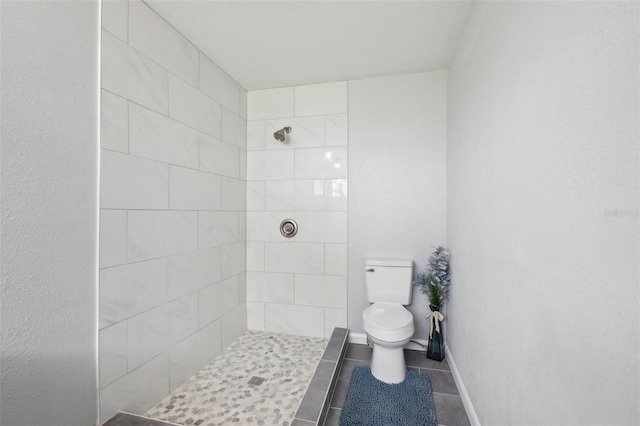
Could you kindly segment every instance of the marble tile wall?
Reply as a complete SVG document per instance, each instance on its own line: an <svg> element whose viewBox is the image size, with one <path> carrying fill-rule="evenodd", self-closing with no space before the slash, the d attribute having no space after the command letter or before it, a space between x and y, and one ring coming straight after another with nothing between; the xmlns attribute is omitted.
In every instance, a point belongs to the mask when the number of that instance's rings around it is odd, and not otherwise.
<svg viewBox="0 0 640 426"><path fill-rule="evenodd" d="M246 105L246 93L242 87L144 3L133 1L103 1L101 121L100 317L100 412L102 423L119 409L141 414L178 386L209 361L247 328L246 300Z"/></svg>
<svg viewBox="0 0 640 426"><path fill-rule="evenodd" d="M332 83L252 91L248 92L247 152L247 308L249 329L322 337L330 337L334 327L347 327L347 291L348 135L347 82ZM284 218L294 218L299 226L298 234L292 239L284 238L279 231L279 225ZM286 126L293 128L285 143L275 140L272 133Z"/></svg>

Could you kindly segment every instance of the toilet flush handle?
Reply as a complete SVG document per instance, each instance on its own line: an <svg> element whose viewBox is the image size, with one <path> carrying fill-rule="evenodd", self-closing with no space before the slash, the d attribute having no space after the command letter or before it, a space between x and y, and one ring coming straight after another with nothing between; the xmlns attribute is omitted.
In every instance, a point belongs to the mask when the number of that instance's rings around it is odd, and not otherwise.
<svg viewBox="0 0 640 426"><path fill-rule="evenodd" d="M371 268L370 269L366 269L366 272L375 272L375 269Z"/></svg>

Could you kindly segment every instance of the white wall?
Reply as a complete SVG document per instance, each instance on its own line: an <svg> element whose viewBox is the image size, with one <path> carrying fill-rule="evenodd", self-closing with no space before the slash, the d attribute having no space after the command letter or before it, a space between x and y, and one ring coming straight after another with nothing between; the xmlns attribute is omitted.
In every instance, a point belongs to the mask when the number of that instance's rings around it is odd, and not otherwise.
<svg viewBox="0 0 640 426"><path fill-rule="evenodd" d="M350 330L363 333L362 312L368 305L364 277L364 260L370 257L408 258L414 260L414 273L424 269L428 258L435 246L446 244L446 137L447 71L432 72L359 80L349 82L349 300L348 316ZM429 310L426 298L414 289L413 303L408 308L413 313L416 330L414 338L426 339L428 331L425 316Z"/></svg>
<svg viewBox="0 0 640 426"><path fill-rule="evenodd" d="M348 183L347 82L332 83L254 91L248 92L247 251L247 293L248 327L253 329L312 336L329 337L335 327L347 327L347 189ZM279 224L286 218L294 218L299 226L298 234L289 240L279 233ZM272 133L286 126L293 128L284 143L275 140Z"/></svg>
<svg viewBox="0 0 640 426"><path fill-rule="evenodd" d="M142 413L191 376L246 329L245 280L246 180L246 93L236 82L145 4L133 1L103 1L102 70L102 124L100 248L100 403L101 421L105 421L118 410Z"/></svg>
<svg viewBox="0 0 640 426"><path fill-rule="evenodd" d="M639 270L639 146L639 6L637 2L476 2L449 74L448 216L448 240L452 257L453 279L449 318L448 344L482 424L634 424L640 423Z"/></svg>
<svg viewBox="0 0 640 426"><path fill-rule="evenodd" d="M94 425L97 419L96 346L96 317L97 279L96 274L98 111L98 2L40 2L2 1L0 5L1 21L2 93L1 97L2 121L0 198L1 321L1 425Z"/></svg>

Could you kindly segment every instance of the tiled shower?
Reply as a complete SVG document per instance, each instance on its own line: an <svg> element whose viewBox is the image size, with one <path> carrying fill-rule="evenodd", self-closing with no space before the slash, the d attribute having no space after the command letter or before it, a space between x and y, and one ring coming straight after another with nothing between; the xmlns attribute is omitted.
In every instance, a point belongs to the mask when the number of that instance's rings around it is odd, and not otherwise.
<svg viewBox="0 0 640 426"><path fill-rule="evenodd" d="M252 329L329 338L334 327L347 327L347 272L348 146L347 82L333 83L253 91L248 95L247 150L247 299L248 325ZM281 236L279 224L286 218L293 218L299 226L299 232L291 239ZM274 132L288 125L292 130L283 143L273 137Z"/></svg>
<svg viewBox="0 0 640 426"><path fill-rule="evenodd" d="M282 88L247 92L213 62L143 2L104 2L103 6L102 65L100 272L100 401L102 422L118 410L141 411L168 394L227 346L246 328L327 338L335 326L347 327L347 299L348 119L346 82ZM279 233L280 222L288 217L297 221L299 233L289 240ZM293 129L284 142L276 141L272 133L286 125Z"/></svg>

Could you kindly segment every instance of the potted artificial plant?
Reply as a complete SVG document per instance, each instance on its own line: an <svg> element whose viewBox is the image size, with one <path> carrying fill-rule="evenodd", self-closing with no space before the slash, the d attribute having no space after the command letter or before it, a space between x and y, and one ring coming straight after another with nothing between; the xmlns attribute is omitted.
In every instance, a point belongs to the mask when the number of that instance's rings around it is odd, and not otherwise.
<svg viewBox="0 0 640 426"><path fill-rule="evenodd" d="M427 296L431 313L426 317L430 324L429 339L427 347L427 357L441 362L445 358L443 333L440 327L440 322L445 320L441 310L447 297L451 280L449 268L449 260L450 256L443 246L439 246L430 257L425 271L418 274L414 285L418 287L420 292Z"/></svg>

